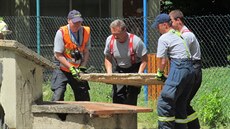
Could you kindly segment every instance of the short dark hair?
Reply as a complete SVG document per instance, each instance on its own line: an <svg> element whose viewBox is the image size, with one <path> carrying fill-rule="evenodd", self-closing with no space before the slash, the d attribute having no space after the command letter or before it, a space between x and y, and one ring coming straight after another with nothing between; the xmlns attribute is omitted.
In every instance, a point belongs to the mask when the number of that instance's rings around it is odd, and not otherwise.
<svg viewBox="0 0 230 129"><path fill-rule="evenodd" d="M177 9L178 10L174 10L169 13L169 15L175 19L176 20L179 18L184 24L184 16L182 12L183 11L181 11Z"/></svg>

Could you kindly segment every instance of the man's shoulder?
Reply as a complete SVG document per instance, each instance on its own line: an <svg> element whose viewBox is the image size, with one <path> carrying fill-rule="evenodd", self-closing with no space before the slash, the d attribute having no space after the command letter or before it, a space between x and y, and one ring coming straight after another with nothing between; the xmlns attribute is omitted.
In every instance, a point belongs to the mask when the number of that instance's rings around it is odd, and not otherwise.
<svg viewBox="0 0 230 129"><path fill-rule="evenodd" d="M63 34L62 33L61 29L58 29L56 33L56 36L54 37L62 37Z"/></svg>
<svg viewBox="0 0 230 129"><path fill-rule="evenodd" d="M189 38L196 38L195 34L193 32L189 31L190 32L186 32L182 33L182 37Z"/></svg>
<svg viewBox="0 0 230 129"><path fill-rule="evenodd" d="M68 29L68 25L63 25L65 26L61 26L59 29L59 30L64 29Z"/></svg>
<svg viewBox="0 0 230 129"><path fill-rule="evenodd" d="M133 41L135 42L139 42L143 40L138 36L134 34L130 33L129 36L132 35L133 35Z"/></svg>
<svg viewBox="0 0 230 129"><path fill-rule="evenodd" d="M112 35L108 36L106 41L110 41L112 39Z"/></svg>
<svg viewBox="0 0 230 129"><path fill-rule="evenodd" d="M82 29L89 31L92 29L88 26L81 26L81 28L79 29L84 30Z"/></svg>
<svg viewBox="0 0 230 129"><path fill-rule="evenodd" d="M134 36L134 38L141 39L138 35L133 34Z"/></svg>
<svg viewBox="0 0 230 129"><path fill-rule="evenodd" d="M189 29L187 28L189 27L184 26L183 27L180 32L181 32L182 36L183 34L186 35L194 35L194 33Z"/></svg>
<svg viewBox="0 0 230 129"><path fill-rule="evenodd" d="M82 30L83 28L90 29L90 27L88 26L81 26Z"/></svg>
<svg viewBox="0 0 230 129"><path fill-rule="evenodd" d="M166 40L170 39L174 36L176 36L172 33L168 32L163 34L159 37L159 40Z"/></svg>

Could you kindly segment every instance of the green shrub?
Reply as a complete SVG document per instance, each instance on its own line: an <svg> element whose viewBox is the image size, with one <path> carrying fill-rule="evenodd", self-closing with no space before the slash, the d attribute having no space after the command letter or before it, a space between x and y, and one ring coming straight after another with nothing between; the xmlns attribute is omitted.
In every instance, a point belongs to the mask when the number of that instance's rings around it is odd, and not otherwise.
<svg viewBox="0 0 230 129"><path fill-rule="evenodd" d="M204 69L203 72L203 79L201 87L198 92L192 103L197 111L199 116L199 118L202 124L211 128L221 128L221 127L225 128L229 126L230 118L230 100L229 102L230 94L229 96L230 90L229 91L230 85L230 76L229 78L230 69L228 68L222 68L218 67L220 68L214 68Z"/></svg>
<svg viewBox="0 0 230 129"><path fill-rule="evenodd" d="M223 95L220 94L220 88L214 88L210 94L200 96L199 100L198 98L198 103L197 103L199 108L198 112L201 117L200 117L203 122L211 127L215 127L219 125L220 123L224 118L223 112L222 111L222 107L221 103L223 98Z"/></svg>

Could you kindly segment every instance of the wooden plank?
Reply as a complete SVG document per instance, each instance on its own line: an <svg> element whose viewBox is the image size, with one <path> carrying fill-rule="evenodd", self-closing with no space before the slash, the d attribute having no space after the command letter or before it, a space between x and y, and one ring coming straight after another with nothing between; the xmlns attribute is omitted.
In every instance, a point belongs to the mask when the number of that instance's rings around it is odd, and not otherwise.
<svg viewBox="0 0 230 129"><path fill-rule="evenodd" d="M129 85L137 86L139 87L143 85L161 85L164 83L161 81L156 80L156 74L154 73L140 73L142 74L134 73L114 73L110 74L104 73L90 73L88 74L81 74L81 79L84 80L96 82L99 82L111 84Z"/></svg>
<svg viewBox="0 0 230 129"><path fill-rule="evenodd" d="M84 106L89 113L89 114L102 115L118 114L129 113L148 112L150 112L153 110L150 108L142 107L129 105L119 104L110 103L96 102L97 103L91 102L84 102L82 103L77 103L80 104L82 106Z"/></svg>
<svg viewBox="0 0 230 129"><path fill-rule="evenodd" d="M153 111L151 108L136 106L121 104L108 103L100 102L89 102L83 101L79 102L71 101L62 101L50 102L46 101L48 102L44 102L38 105L33 105L32 108L32 112L35 113L74 113L72 114L87 113L93 115L104 115L121 114L132 113L147 112L151 112Z"/></svg>

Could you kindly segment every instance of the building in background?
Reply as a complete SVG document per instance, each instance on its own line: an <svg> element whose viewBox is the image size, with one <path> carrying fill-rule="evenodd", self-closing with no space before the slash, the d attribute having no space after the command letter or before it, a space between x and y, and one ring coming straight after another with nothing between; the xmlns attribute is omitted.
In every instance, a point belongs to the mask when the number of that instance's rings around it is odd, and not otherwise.
<svg viewBox="0 0 230 129"><path fill-rule="evenodd" d="M88 17L99 17L103 18L108 17L115 17L142 16L143 10L143 0L39 0L40 2L40 15L43 16L66 16L69 11L70 10L74 9L79 10L82 14L83 16ZM36 16L36 1L38 0L0 0L0 16ZM150 16L152 14L150 10L155 10L155 13L158 9L159 11L159 6L160 0L147 0L148 2L149 7L148 8ZM150 9L153 8L155 9Z"/></svg>

